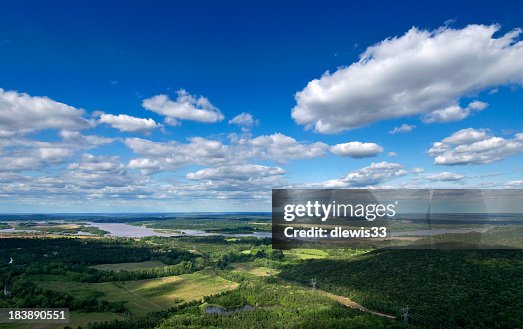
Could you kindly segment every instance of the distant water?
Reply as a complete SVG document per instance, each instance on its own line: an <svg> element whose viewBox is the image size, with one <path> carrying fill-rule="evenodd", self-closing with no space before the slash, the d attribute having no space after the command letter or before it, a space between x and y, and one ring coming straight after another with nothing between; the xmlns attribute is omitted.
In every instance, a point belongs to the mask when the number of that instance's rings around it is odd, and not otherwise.
<svg viewBox="0 0 523 329"><path fill-rule="evenodd" d="M108 236L119 237L141 238L151 236L169 237L184 236L219 236L217 235L236 237L248 237L269 238L273 237L271 232L255 232L248 234L228 234L212 233L201 230L194 230L190 229L176 230L183 233L172 233L156 231L158 229L142 226L137 226L124 223L103 223L85 222L86 226L90 226L97 227L102 230L109 232ZM8 229L1 229L0 232L11 233L38 233L38 230L18 229L10 228ZM94 235L94 234L87 232L79 231L76 235Z"/></svg>
<svg viewBox="0 0 523 329"><path fill-rule="evenodd" d="M108 235L116 237L133 237L138 238L150 236L163 236L167 237L172 236L177 236L181 234L172 233L174 234L159 232L155 232L154 229L142 226L137 226L121 223L86 223L90 226L98 227L100 229L110 233Z"/></svg>
<svg viewBox="0 0 523 329"><path fill-rule="evenodd" d="M20 229L11 228L7 229L2 229L1 228L0 233L6 232L4 233L33 233L37 232L36 230Z"/></svg>
<svg viewBox="0 0 523 329"><path fill-rule="evenodd" d="M215 236L220 235L224 236L245 237L269 238L272 236L271 232L254 232L250 234L228 234L210 233L203 230L193 230L189 229L177 230L183 233L176 233L160 232L153 228L142 226L136 226L123 223L95 223L89 222L87 224L109 232L108 236L139 238L151 236L171 237L182 236Z"/></svg>

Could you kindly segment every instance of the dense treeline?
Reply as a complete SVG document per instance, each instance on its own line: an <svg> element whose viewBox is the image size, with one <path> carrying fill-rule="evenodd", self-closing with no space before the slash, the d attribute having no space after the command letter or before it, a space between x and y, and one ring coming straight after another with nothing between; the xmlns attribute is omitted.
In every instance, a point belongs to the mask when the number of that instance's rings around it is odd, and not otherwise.
<svg viewBox="0 0 523 329"><path fill-rule="evenodd" d="M452 326L468 328L514 328L523 326L523 255L522 251L493 250L386 250L377 251L347 259L336 259L310 260L288 265L283 269L280 276L288 280L295 280L307 285L312 277L316 278L319 288L341 295L348 296L365 306L390 312L407 305L411 308L411 313Z"/></svg>
<svg viewBox="0 0 523 329"><path fill-rule="evenodd" d="M9 298L0 299L0 308L12 307L29 308L68 308L72 311L93 312L109 312L120 313L125 311L124 303L118 303L108 302L104 300L99 300L93 296L79 298L70 293L59 291L40 288L26 275L22 275L9 284Z"/></svg>
<svg viewBox="0 0 523 329"><path fill-rule="evenodd" d="M81 265L92 265L110 263L137 262L153 260L159 260L167 264L176 264L184 260L195 259L195 255L187 251L173 248L166 248L128 239L83 239L61 238L56 239L26 238L11 238L9 239L0 239L0 264L6 264L11 258L15 259L13 265L29 264L34 265L34 263L43 264L59 263Z"/></svg>

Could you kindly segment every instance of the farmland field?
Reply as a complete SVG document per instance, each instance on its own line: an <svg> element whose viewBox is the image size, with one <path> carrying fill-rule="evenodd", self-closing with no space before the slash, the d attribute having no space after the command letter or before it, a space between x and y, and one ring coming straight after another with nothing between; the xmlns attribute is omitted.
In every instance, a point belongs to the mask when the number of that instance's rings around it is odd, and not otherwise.
<svg viewBox="0 0 523 329"><path fill-rule="evenodd" d="M143 280L94 283L80 283L72 281L68 281L65 277L57 275L48 275L36 276L32 278L41 287L53 290L63 290L82 298L96 297L109 302L124 303L125 307L134 315L143 315L153 311L161 311L169 308L179 303L199 299L206 295L210 295L236 288L237 284L222 278L213 273L212 269L207 269L202 271L184 275Z"/></svg>

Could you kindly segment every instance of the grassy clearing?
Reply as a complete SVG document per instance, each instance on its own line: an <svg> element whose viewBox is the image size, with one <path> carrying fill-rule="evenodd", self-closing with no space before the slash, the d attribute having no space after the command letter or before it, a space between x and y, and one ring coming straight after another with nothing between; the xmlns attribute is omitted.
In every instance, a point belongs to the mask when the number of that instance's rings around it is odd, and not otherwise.
<svg viewBox="0 0 523 329"><path fill-rule="evenodd" d="M66 291L78 297L93 296L111 302L124 302L127 309L132 313L138 315L143 315L152 311L159 311L167 309L181 302L202 298L203 296L215 294L219 292L236 288L237 284L219 277L210 268L202 271L184 275L144 280L95 283L83 283L68 281L62 276L45 275L33 277L41 286L49 289Z"/></svg>
<svg viewBox="0 0 523 329"><path fill-rule="evenodd" d="M145 261L143 262L127 263L105 264L95 265L90 267L100 270L124 271L128 271L144 269L163 267L167 265L159 261Z"/></svg>
<svg viewBox="0 0 523 329"><path fill-rule="evenodd" d="M309 259L317 259L326 258L328 255L325 251L316 249L311 249L300 248L296 249L286 250L283 252L286 258L290 260Z"/></svg>
<svg viewBox="0 0 523 329"><path fill-rule="evenodd" d="M279 273L279 271L275 269L271 269L267 267L255 267L248 263L236 263L232 266L236 269L241 271L246 272L255 276L266 276L275 275Z"/></svg>

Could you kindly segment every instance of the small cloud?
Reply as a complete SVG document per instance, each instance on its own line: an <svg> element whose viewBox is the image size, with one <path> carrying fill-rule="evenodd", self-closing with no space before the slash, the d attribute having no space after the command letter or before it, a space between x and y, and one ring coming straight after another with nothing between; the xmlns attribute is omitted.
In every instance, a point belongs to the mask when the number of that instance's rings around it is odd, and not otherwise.
<svg viewBox="0 0 523 329"><path fill-rule="evenodd" d="M434 158L434 163L441 165L453 165L486 164L502 160L510 156L523 152L523 133L516 133L512 139L507 139L500 137L490 135L487 129L480 129L467 128L458 131L441 141L433 143L432 147L428 150L428 154Z"/></svg>
<svg viewBox="0 0 523 329"><path fill-rule="evenodd" d="M451 18L453 19L449 19L444 22L444 26L447 27L450 25L451 25L457 22L457 19L455 18Z"/></svg>
<svg viewBox="0 0 523 329"><path fill-rule="evenodd" d="M458 105L453 105L446 108L437 110L429 114L423 118L423 122L428 123L442 123L447 122L458 121L462 120L466 118L474 111L481 111L488 107L488 104L480 101L473 101L465 108L463 108Z"/></svg>
<svg viewBox="0 0 523 329"><path fill-rule="evenodd" d="M523 186L523 180L511 180L513 181L508 181L506 184L507 188L522 188Z"/></svg>
<svg viewBox="0 0 523 329"><path fill-rule="evenodd" d="M124 114L114 115L110 114L100 113L100 117L99 122L108 124L122 132L128 132L149 133L153 129L160 127L161 125L157 123L151 118L147 119L134 117Z"/></svg>
<svg viewBox="0 0 523 329"><path fill-rule="evenodd" d="M376 156L378 153L383 152L383 147L375 143L364 143L357 141L334 145L330 149L330 151L335 154L340 156L356 158L364 158Z"/></svg>
<svg viewBox="0 0 523 329"><path fill-rule="evenodd" d="M460 174L449 172L441 172L443 173L439 173L426 176L426 180L427 179L431 181L449 182L460 181L462 180L466 177Z"/></svg>
<svg viewBox="0 0 523 329"><path fill-rule="evenodd" d="M407 175L408 173L401 164L383 161L378 163L373 163L370 165L349 173L344 178L334 179L318 183L303 184L303 187L310 188L333 188L364 187L369 187L379 185L386 181Z"/></svg>
<svg viewBox="0 0 523 329"><path fill-rule="evenodd" d="M387 153L389 154L386 154L390 157L394 157L398 155L396 152L391 152L393 151Z"/></svg>
<svg viewBox="0 0 523 329"><path fill-rule="evenodd" d="M216 107L206 98L202 96L193 96L183 89L178 90L176 100L172 100L166 95L162 94L143 100L142 105L146 109L162 115L166 117L166 123L173 125L179 125L178 120L187 120L208 123L212 123L222 121L224 117L220 110Z"/></svg>
<svg viewBox="0 0 523 329"><path fill-rule="evenodd" d="M417 126L413 125L403 124L401 126L397 127L396 126L393 130L389 131L390 134L403 133L411 132Z"/></svg>
<svg viewBox="0 0 523 329"><path fill-rule="evenodd" d="M254 118L251 114L247 113L244 112L236 116L232 119L227 122L230 124L235 124L241 127L242 131L244 132L248 132L253 126L257 126L259 124L259 120Z"/></svg>

